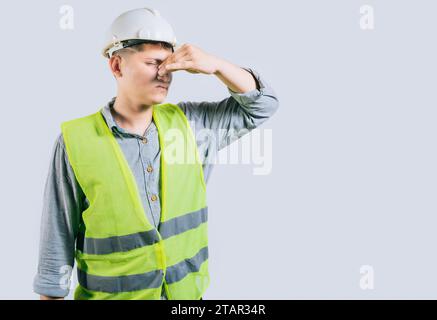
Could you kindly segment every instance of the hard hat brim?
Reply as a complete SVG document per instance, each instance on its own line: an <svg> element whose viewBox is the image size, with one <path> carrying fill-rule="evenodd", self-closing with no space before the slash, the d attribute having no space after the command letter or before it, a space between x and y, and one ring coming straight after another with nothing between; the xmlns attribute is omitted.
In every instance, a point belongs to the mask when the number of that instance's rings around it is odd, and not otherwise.
<svg viewBox="0 0 437 320"><path fill-rule="evenodd" d="M169 44L172 48L173 53L175 50L175 46L171 43L164 41L153 40L139 39L129 39L120 42L120 47L115 50L111 52L110 52L113 47L114 46L108 47L110 48L105 49L104 54L107 58L109 58L117 51L126 48L145 43L165 43Z"/></svg>

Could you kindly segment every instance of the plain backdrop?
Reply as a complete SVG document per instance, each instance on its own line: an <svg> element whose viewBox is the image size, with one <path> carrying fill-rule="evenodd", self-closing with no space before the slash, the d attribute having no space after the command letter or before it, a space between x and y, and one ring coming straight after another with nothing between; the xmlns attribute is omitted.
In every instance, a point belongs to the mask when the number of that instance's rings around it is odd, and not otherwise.
<svg viewBox="0 0 437 320"><path fill-rule="evenodd" d="M93 113L115 95L115 82L100 52L104 33L114 18L126 10L145 6L155 8L172 24L180 43L190 43L236 64L256 69L274 89L280 100L279 111L260 128L271 129L273 140L273 168L269 175L253 175L254 165L217 165L208 184L211 284L204 299L399 298L437 298L436 224L437 154L435 146L436 128L436 57L437 3L433 1L358 0L242 1L87 1L81 0L53 1L1 1L0 7L1 85L1 128L2 136L0 192L2 201L0 299L38 299L32 290L32 280L36 272L43 191L53 144L60 131L60 122ZM228 96L226 88L217 77L176 72L167 102L220 100ZM59 27L61 5L70 5L74 10L74 30L64 30ZM374 30L360 29L360 8L370 4L374 10ZM374 289L362 290L360 268L367 265L374 269Z"/></svg>

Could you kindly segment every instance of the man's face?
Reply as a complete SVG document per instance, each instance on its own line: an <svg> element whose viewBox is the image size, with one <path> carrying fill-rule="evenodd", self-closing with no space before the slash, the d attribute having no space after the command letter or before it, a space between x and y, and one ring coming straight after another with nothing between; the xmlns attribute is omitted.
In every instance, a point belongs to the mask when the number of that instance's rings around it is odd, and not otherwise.
<svg viewBox="0 0 437 320"><path fill-rule="evenodd" d="M119 57L114 56L112 59L119 59L119 64L120 76L117 75L118 89L128 96L128 97L147 105L159 104L163 102L167 96L168 90L172 80L172 76L171 71L162 76L158 76L158 67L166 58L172 54L172 50L163 48L159 45L151 44L144 44L143 51L137 52L131 49L124 53Z"/></svg>

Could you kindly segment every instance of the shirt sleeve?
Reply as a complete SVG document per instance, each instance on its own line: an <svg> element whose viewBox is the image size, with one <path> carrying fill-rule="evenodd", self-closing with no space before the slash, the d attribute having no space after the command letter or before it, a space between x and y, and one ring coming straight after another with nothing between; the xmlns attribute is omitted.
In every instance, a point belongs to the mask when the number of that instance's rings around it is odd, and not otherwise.
<svg viewBox="0 0 437 320"><path fill-rule="evenodd" d="M215 138L210 141L210 147L217 151L227 146L247 133L262 124L276 112L279 106L279 101L277 96L273 89L258 72L250 68L242 68L252 74L257 84L257 88L245 93L237 93L228 88L229 96L221 101L209 102L191 102L193 101L180 102L177 104L185 114L190 122L194 122L194 130L209 129L213 132Z"/></svg>
<svg viewBox="0 0 437 320"><path fill-rule="evenodd" d="M81 214L85 196L76 179L68 159L65 149L62 132L57 139L52 151L50 164L45 186L43 198L43 206L40 230L40 236L39 253L37 273L33 282L33 289L35 293L42 295L54 297L64 297L68 295L70 289L66 286L71 278L71 274L74 264L75 241L80 222Z"/></svg>

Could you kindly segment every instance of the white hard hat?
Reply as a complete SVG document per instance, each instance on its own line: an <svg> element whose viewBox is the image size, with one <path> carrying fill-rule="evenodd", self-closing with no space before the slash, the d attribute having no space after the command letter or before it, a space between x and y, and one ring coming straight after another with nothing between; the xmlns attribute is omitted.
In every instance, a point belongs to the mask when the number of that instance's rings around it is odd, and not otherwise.
<svg viewBox="0 0 437 320"><path fill-rule="evenodd" d="M127 11L116 18L110 27L106 35L105 44L102 52L103 56L110 58L115 51L137 44L147 41L156 41L169 43L174 48L176 45L176 38L170 24L163 18L157 10L149 8L140 8Z"/></svg>

